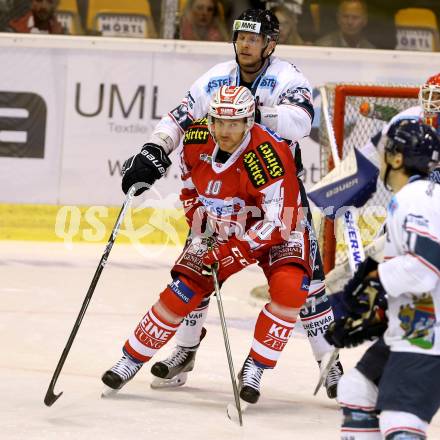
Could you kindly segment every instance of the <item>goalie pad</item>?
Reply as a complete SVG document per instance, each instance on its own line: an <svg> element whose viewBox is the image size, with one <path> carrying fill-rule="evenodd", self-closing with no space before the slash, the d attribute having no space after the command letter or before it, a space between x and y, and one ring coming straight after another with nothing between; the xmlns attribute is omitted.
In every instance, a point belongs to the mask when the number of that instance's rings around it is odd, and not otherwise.
<svg viewBox="0 0 440 440"><path fill-rule="evenodd" d="M333 294L342 290L347 283L353 276L347 256L344 257L343 263L339 264L326 275L325 278L326 289L328 294ZM384 248L386 239L386 235L384 234L364 248L365 256L371 258L379 263L383 261L384 255Z"/></svg>
<svg viewBox="0 0 440 440"><path fill-rule="evenodd" d="M312 188L308 195L315 205L325 210L325 215L333 220L340 209L346 207L360 207L364 205L374 193L376 189L379 172L378 168L361 153L355 147L341 163L337 166Z"/></svg>

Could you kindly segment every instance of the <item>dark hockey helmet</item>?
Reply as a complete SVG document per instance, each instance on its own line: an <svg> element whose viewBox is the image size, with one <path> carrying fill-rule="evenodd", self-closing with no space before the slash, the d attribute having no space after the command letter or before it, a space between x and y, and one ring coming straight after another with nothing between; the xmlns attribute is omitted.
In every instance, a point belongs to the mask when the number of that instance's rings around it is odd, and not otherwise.
<svg viewBox="0 0 440 440"><path fill-rule="evenodd" d="M395 122L390 126L387 132L384 148L386 152L393 154L400 153L403 155L403 165L409 174L420 174L425 175L429 174L430 168L440 161L440 137L432 127L414 119L403 119Z"/></svg>
<svg viewBox="0 0 440 440"><path fill-rule="evenodd" d="M234 21L233 28L233 42L236 42L238 33L240 31L251 32L264 35L270 40L277 42L279 37L279 22L275 14L271 10L255 9L247 9Z"/></svg>

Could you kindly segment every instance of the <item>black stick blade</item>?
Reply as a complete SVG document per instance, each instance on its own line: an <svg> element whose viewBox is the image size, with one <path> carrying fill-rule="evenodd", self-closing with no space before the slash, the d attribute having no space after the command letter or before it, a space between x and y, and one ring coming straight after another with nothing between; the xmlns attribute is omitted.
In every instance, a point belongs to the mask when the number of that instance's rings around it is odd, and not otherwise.
<svg viewBox="0 0 440 440"><path fill-rule="evenodd" d="M55 394L52 389L48 389L44 399L44 403L49 407L53 405L56 401L63 393L63 392L58 393L60 394Z"/></svg>

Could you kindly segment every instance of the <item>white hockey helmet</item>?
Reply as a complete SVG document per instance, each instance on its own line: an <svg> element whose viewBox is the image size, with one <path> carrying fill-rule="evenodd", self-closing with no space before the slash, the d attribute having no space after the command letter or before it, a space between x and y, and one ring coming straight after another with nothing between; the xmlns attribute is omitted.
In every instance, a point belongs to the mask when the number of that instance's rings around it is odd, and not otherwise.
<svg viewBox="0 0 440 440"><path fill-rule="evenodd" d="M423 109L424 113L440 113L440 73L430 77L420 88L419 99L420 105Z"/></svg>
<svg viewBox="0 0 440 440"><path fill-rule="evenodd" d="M255 100L249 89L243 86L221 86L212 96L209 106L208 121L208 128L214 136L212 128L213 128L214 118L221 119L230 119L228 120L247 118L247 126L245 136L253 126L255 121Z"/></svg>

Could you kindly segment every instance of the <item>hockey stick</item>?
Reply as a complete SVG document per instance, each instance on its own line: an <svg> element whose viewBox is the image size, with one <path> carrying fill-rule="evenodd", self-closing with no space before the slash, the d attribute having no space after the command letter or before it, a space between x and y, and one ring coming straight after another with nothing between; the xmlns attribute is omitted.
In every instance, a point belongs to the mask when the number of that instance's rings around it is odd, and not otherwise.
<svg viewBox="0 0 440 440"><path fill-rule="evenodd" d="M237 383L236 381L234 368L230 346L227 328L219 284L218 279L217 266L212 266L212 274L214 285L214 289L217 302L222 329L224 342L227 356L233 391L234 395L236 409L238 413L238 418L240 426L243 426L242 413L241 405L240 400Z"/></svg>
<svg viewBox="0 0 440 440"><path fill-rule="evenodd" d="M52 406L63 393L55 394L54 391L55 386L71 347L78 331L87 309L101 274L107 262L111 250L118 234L121 224L130 205L135 193L138 188L133 185L129 190L123 204L104 251L94 275L73 328L56 367L44 399L44 403L48 406Z"/></svg>

